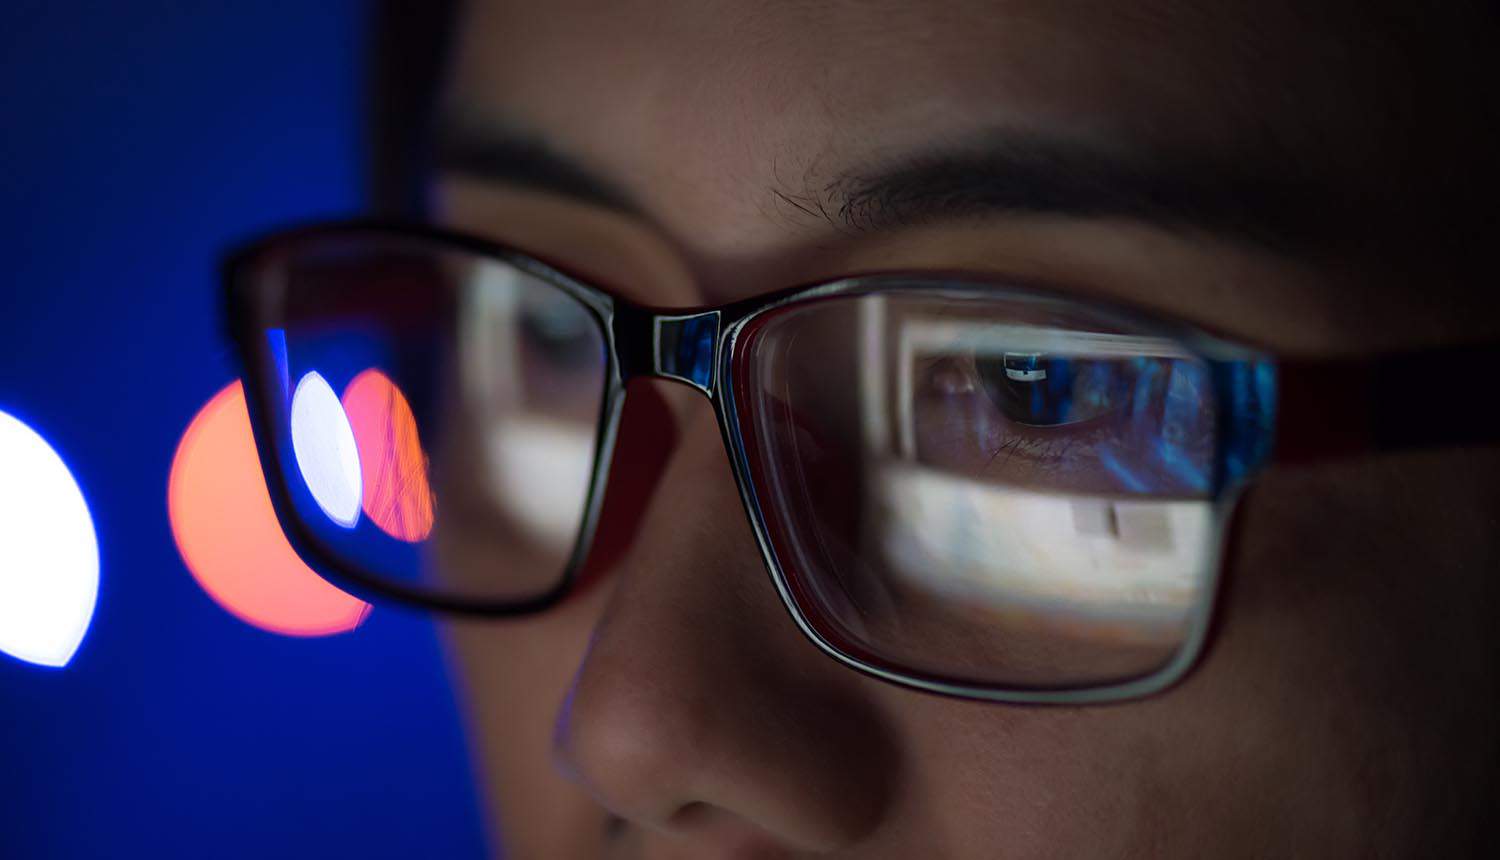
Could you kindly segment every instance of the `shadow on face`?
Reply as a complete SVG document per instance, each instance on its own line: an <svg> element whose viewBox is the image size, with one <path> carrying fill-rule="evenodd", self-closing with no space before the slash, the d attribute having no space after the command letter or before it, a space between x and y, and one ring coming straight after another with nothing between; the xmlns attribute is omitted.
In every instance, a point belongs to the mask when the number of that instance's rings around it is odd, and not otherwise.
<svg viewBox="0 0 1500 860"><path fill-rule="evenodd" d="M1179 318L1282 355L1353 355L1489 338L1500 330L1476 259L1488 229L1460 214L1493 194L1493 103L1480 88L1494 18L1476 6L1412 12L1394 4L991 2L473 2L458 21L435 180L442 220L533 252L643 305L712 305L855 272L958 269L1050 283ZM1252 490L1236 523L1211 651L1187 682L1145 701L1081 708L996 706L917 694L850 672L819 652L793 624L766 575L708 403L685 388L655 383L652 414L625 418L672 426L673 445L626 503L633 524L591 588L541 617L447 628L500 841L515 857L672 856L1203 856L1430 854L1475 835L1493 763L1495 562L1500 462L1491 451L1452 451L1270 474Z"/></svg>

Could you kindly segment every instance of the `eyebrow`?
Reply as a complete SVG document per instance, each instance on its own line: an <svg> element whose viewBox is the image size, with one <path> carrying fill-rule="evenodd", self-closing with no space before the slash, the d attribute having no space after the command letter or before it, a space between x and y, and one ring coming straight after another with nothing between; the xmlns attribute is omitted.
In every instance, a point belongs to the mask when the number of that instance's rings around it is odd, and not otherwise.
<svg viewBox="0 0 1500 860"><path fill-rule="evenodd" d="M1009 216L1037 216L1131 220L1176 232L1205 233L1291 255L1331 248L1357 235L1372 219L1372 207L1296 171L1247 158L1213 160L1189 153L1127 154L1085 142L1000 130L956 148L909 155L886 164L844 173L825 183L767 189L774 198L841 231L855 233L885 232L935 223ZM439 170L491 182L556 193L638 216L647 210L620 187L536 137L505 125L478 126L451 122L441 126L436 149Z"/></svg>
<svg viewBox="0 0 1500 860"><path fill-rule="evenodd" d="M497 184L558 194L607 208L638 215L644 211L625 191L585 166L582 162L560 152L539 136L505 124L477 124L449 119L438 124L434 152L438 171Z"/></svg>
<svg viewBox="0 0 1500 860"><path fill-rule="evenodd" d="M827 185L815 199L823 216L856 231L878 231L946 220L1011 215L1130 219L1174 231L1205 232L1283 252L1297 252L1339 244L1369 212L1332 187L1291 170L1260 166L1249 158L1219 162L1189 153L1155 152L1145 155L1119 153L1081 142L1001 132L954 151L915 155L876 169L843 175Z"/></svg>

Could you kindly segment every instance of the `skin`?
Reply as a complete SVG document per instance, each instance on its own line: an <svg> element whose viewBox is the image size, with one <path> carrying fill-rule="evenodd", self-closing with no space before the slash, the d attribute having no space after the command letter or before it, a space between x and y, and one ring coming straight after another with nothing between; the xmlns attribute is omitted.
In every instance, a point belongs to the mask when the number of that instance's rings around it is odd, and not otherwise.
<svg viewBox="0 0 1500 860"><path fill-rule="evenodd" d="M1287 356L1346 356L1496 337L1474 249L1451 229L1455 195L1481 192L1482 117L1458 104L1474 90L1475 26L1456 8L1406 22L1372 4L1179 3L623 0L474 1L461 23L445 105L466 124L516 126L629 193L634 213L442 171L434 178L444 222L534 251L641 303L671 306L713 304L825 278L885 269L965 269L1046 281L1170 315ZM1482 449L1424 452L1269 471L1238 512L1211 648L1187 680L1146 700L1095 707L1014 707L931 697L860 676L823 655L795 628L763 569L708 402L685 387L653 382L654 399L633 388L625 424L670 423L677 438L653 483L609 504L640 514L632 539L592 587L541 617L500 622L454 621L445 627L497 840L509 857L870 857L1453 856L1476 850L1496 765L1495 567L1500 551L1500 456ZM1308 178L1348 198L1351 240L1292 250L1124 218L992 215L865 231L842 228L800 205L845 172L997 128L1019 129L1165 160L1169 153Z"/></svg>

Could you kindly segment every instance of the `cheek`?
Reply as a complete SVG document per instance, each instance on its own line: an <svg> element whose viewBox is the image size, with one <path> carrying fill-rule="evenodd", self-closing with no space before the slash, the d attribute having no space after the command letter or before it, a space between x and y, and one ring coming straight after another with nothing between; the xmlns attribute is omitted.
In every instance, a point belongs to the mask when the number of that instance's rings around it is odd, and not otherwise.
<svg viewBox="0 0 1500 860"><path fill-rule="evenodd" d="M897 698L891 706L903 737L905 767L896 816L923 842L911 854L940 856L1095 857L1103 844L1119 857L1262 856L1297 852L1282 838L1297 837L1305 817L1295 804L1313 814L1336 806L1296 796L1282 785L1297 757L1313 753L1300 743L1285 749L1283 714L1257 701L1254 691L1226 700L1227 677L1223 684L1191 681L1155 698L1127 704L1084 708L998 708L918 697ZM1252 845L1290 849L1259 854L1244 847Z"/></svg>
<svg viewBox="0 0 1500 860"><path fill-rule="evenodd" d="M1488 619L1496 601L1491 578L1477 577L1476 550L1493 560L1496 473L1472 461L1445 476L1435 463L1408 463L1268 476L1246 502L1226 569L1214 645L1187 680L1161 695L1135 702L1077 709L988 707L870 686L903 741L900 816L918 823L953 856L982 855L998 844L1020 856L1089 856L1103 843L1120 847L1121 856L1360 856L1382 840L1414 833L1436 800L1455 791L1481 797L1475 762L1492 761L1488 711L1452 689L1482 690L1494 681L1494 658L1474 644L1494 642Z"/></svg>
<svg viewBox="0 0 1500 860"><path fill-rule="evenodd" d="M505 846L508 856L597 857L605 820L598 805L557 771L551 754L554 729L571 681L582 659L590 634L611 588L606 585L567 602L544 617L519 621L451 622L443 626L443 637L459 688L485 811L494 831L492 840Z"/></svg>
<svg viewBox="0 0 1500 860"><path fill-rule="evenodd" d="M923 844L906 846L912 856L1082 857L1098 855L1100 845L1113 845L1121 856L1132 856L1130 846L1139 839L1146 812L1173 802L1155 772L1163 751L1155 748L1150 716L1130 706L1081 709L1053 707L999 707L896 692L878 694L903 740L902 779L892 818L903 821L903 831L920 839Z"/></svg>

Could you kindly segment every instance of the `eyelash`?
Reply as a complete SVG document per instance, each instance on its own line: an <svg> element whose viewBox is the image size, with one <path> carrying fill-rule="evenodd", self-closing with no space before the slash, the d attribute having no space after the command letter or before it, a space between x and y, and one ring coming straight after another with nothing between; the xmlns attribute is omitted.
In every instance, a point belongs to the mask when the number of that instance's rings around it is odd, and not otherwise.
<svg viewBox="0 0 1500 860"><path fill-rule="evenodd" d="M1032 466L1055 469L1067 462L1078 462L1072 458L1081 446L1091 450L1110 440L1116 430L1111 419L1121 413L1119 409L1076 423L1046 427L1027 426L1007 418L984 391L984 386L971 358L941 357L926 360L918 369L918 378L933 389L938 388L933 379L943 372L958 371L965 379L964 396L976 399L1003 434L982 467L981 475L1004 466L1011 458L1018 456Z"/></svg>
<svg viewBox="0 0 1500 860"><path fill-rule="evenodd" d="M985 466L984 472L996 467L995 464L998 459L1002 468L1006 459L1019 453L1026 459L1043 466L1054 467L1061 464L1081 443L1077 438L1036 438L1023 435L1015 435L1007 438L995 448Z"/></svg>
<svg viewBox="0 0 1500 860"><path fill-rule="evenodd" d="M1106 446L1114 438L1115 428L1110 419L1116 412L1078 424L1045 428L1028 427L998 416L1008 433L993 450L981 473L987 475L1003 474L1007 461L1019 455L1030 466L1046 470L1055 470L1064 466L1093 462L1096 449Z"/></svg>

